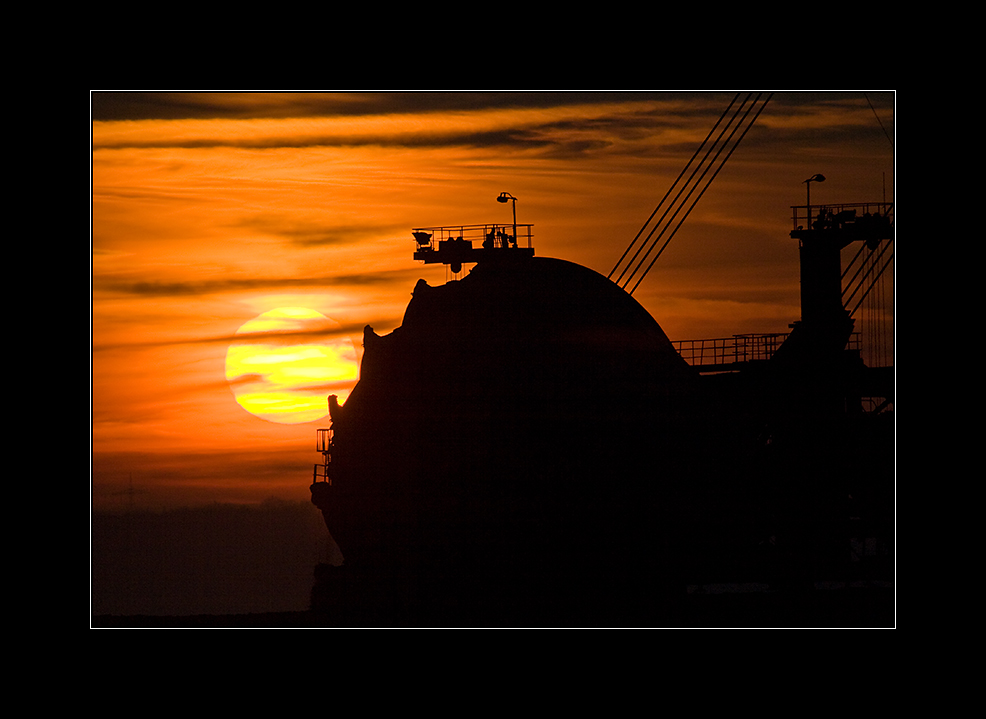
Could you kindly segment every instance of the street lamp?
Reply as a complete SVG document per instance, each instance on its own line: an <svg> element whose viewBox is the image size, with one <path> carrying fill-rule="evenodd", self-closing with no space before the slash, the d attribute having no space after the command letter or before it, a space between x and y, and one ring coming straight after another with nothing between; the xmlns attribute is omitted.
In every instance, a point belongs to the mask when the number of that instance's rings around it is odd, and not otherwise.
<svg viewBox="0 0 986 719"><path fill-rule="evenodd" d="M506 203L509 201L513 201L513 235L515 244L518 240L517 235L516 212L516 200L518 199L506 192L501 192L497 198L497 202L502 203Z"/></svg>
<svg viewBox="0 0 986 719"><path fill-rule="evenodd" d="M807 224L806 229L811 229L811 214L810 191L811 182L822 182L826 180L823 174L816 174L804 181L807 189Z"/></svg>

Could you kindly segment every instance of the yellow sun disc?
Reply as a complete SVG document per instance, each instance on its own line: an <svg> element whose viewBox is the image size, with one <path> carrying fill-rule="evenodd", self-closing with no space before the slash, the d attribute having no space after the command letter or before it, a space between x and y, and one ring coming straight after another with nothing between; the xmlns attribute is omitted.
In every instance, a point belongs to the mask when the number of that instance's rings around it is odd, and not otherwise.
<svg viewBox="0 0 986 719"><path fill-rule="evenodd" d="M226 358L226 378L238 404L253 415L271 422L294 424L320 420L328 414L327 396L335 393L343 403L358 379L358 363L355 347L337 323L316 311L299 307L285 307L268 311L243 324L236 333L237 337L228 348Z"/></svg>

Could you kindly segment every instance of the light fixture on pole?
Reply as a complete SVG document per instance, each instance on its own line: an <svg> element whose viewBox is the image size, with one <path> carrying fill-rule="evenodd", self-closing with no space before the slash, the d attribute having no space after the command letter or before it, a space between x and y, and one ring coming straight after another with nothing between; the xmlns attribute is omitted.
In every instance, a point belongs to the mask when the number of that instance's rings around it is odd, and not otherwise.
<svg viewBox="0 0 986 719"><path fill-rule="evenodd" d="M513 201L513 239L514 243L517 243L516 205L517 198L514 197L506 192L501 192L497 199L498 202L502 203L506 203L509 201Z"/></svg>
<svg viewBox="0 0 986 719"><path fill-rule="evenodd" d="M807 208L807 214L806 229L811 229L811 213L810 190L811 182L822 182L826 180L823 174L816 174L804 181L807 189L807 196L806 200Z"/></svg>

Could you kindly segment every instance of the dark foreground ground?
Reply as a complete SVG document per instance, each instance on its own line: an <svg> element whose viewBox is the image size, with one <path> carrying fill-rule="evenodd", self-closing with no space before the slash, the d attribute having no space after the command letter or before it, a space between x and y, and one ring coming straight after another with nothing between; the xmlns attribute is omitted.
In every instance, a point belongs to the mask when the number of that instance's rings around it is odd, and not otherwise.
<svg viewBox="0 0 986 719"><path fill-rule="evenodd" d="M749 592L737 591L718 593L713 590L694 590L654 620L650 627L623 627L618 623L612 624L615 628L896 628L896 600L894 591L890 586L863 587L824 589L794 595L776 592ZM95 616L91 622L91 628L224 628L228 629L281 628L431 628L426 626L361 623L340 624L327 615L313 612L288 612L228 615L206 615L175 617L133 616ZM515 628L570 628L540 622L537 626L526 627L522 624ZM488 628L480 626L459 628Z"/></svg>

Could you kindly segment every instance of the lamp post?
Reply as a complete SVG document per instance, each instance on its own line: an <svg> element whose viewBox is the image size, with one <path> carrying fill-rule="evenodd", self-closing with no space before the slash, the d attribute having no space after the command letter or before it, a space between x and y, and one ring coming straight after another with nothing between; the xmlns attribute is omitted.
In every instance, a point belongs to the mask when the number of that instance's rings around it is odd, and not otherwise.
<svg viewBox="0 0 986 719"><path fill-rule="evenodd" d="M826 180L823 174L816 174L804 181L807 189L807 197L806 201L807 205L807 216L806 229L811 229L811 214L810 191L811 182L822 182Z"/></svg>
<svg viewBox="0 0 986 719"><path fill-rule="evenodd" d="M516 201L518 199L506 192L501 192L497 199L498 202L505 203L509 201L513 201L513 236L515 244L518 240L517 235L516 212Z"/></svg>

